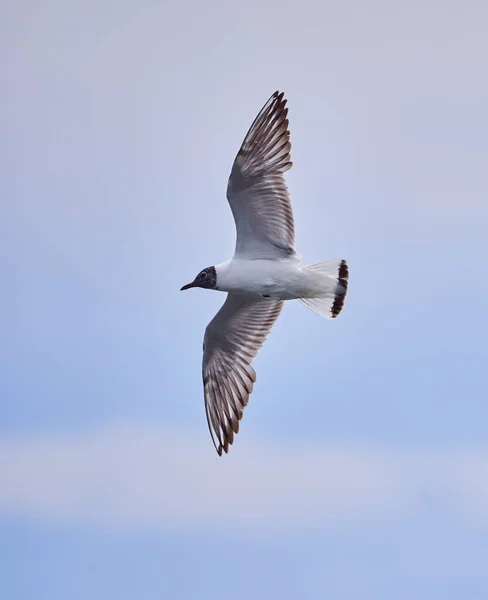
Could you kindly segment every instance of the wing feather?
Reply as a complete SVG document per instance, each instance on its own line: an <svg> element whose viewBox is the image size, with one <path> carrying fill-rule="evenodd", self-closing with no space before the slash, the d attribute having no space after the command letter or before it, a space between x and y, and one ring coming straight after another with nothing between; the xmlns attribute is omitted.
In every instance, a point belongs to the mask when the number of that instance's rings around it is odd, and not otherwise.
<svg viewBox="0 0 488 600"><path fill-rule="evenodd" d="M291 146L287 115L286 100L283 93L275 92L262 109L251 126L236 157L228 183L227 196L236 223L237 237L235 255L250 258L273 258L296 255L293 212L283 174L293 166L290 157Z"/></svg>
<svg viewBox="0 0 488 600"><path fill-rule="evenodd" d="M207 421L216 450L221 455L223 451L227 453L229 445L233 443L234 436L239 430L239 422L242 418L244 409L248 402L256 377L252 362L265 341L283 306L283 301L236 294L228 294L227 298L220 310L206 328L204 340L204 349L202 370Z"/></svg>

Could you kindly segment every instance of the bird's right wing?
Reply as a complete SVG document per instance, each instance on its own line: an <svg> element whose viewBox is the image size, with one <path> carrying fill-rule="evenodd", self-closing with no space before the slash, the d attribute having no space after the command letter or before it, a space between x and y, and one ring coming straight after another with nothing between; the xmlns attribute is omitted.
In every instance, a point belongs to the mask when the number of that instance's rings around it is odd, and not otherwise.
<svg viewBox="0 0 488 600"><path fill-rule="evenodd" d="M294 218L283 174L292 166L290 155L291 146L287 115L286 100L283 93L275 92L262 109L250 128L235 159L229 179L227 191L227 196L236 224L237 236L235 256L245 258L280 258L294 256L295 249Z"/></svg>
<svg viewBox="0 0 488 600"><path fill-rule="evenodd" d="M283 306L283 301L229 293L223 305L205 330L203 362L202 368L206 411L209 428L217 453L221 455L223 449L227 454L229 444L233 443L234 435L239 429L239 423L257 377L252 366L252 361L265 341Z"/></svg>

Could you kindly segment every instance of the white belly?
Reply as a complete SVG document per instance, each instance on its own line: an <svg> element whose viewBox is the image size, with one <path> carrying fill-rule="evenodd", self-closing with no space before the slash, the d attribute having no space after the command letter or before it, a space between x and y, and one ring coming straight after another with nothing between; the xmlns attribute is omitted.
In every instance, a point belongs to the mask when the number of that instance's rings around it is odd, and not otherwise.
<svg viewBox="0 0 488 600"><path fill-rule="evenodd" d="M322 296L326 288L331 289L336 286L332 279L320 273L304 271L296 261L290 260L279 261L275 260L248 260L235 259L216 266L217 276L217 289L228 292L249 293L284 300ZM330 283L326 280L330 279Z"/></svg>

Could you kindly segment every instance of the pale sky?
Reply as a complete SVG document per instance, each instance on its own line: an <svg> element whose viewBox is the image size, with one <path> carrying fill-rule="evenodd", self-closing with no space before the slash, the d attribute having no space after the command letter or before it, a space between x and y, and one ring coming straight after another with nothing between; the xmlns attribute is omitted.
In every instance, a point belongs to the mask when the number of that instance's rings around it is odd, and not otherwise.
<svg viewBox="0 0 488 600"><path fill-rule="evenodd" d="M246 2L47 1L40 3L21 0L0 8L0 182L0 273L6 289L0 297L0 597L15 600L78 600L192 598L381 600L486 599L488 592L487 288L488 266L488 82L486 74L488 8L484 2ZM352 273L345 309L335 322L324 321L297 302L288 303L255 363L258 380L230 455L218 458L207 430L200 373L203 331L226 296L205 290L179 291L200 269L231 257L236 233L224 194L232 162L251 121L276 88L288 96L293 168L286 174L296 219L297 245L306 263L345 257Z"/></svg>

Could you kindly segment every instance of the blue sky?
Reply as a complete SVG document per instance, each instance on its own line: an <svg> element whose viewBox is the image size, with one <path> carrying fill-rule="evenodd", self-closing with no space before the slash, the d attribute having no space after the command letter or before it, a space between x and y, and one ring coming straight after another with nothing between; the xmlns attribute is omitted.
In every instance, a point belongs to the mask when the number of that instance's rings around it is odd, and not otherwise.
<svg viewBox="0 0 488 600"><path fill-rule="evenodd" d="M30 2L22 0L2 7L0 77L5 94L0 110L0 166L1 170L0 269L6 292L0 296L0 596L14 600L126 598L288 598L381 599L486 598L488 534L487 348L487 157L486 6L480 2L343 3L223 2ZM200 290L181 294L178 289L204 267L230 258L236 235L224 194L232 160L254 115L275 89L284 89L289 100L293 169L286 175L295 213L298 247L306 263L345 256L352 272L348 298L340 319L327 323L298 303L288 303L256 362L258 380L231 454L220 459L214 451L206 425L200 374L202 333L225 296Z"/></svg>

